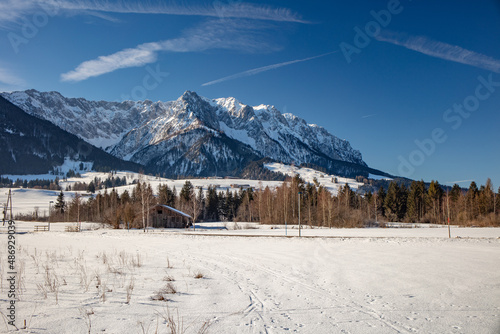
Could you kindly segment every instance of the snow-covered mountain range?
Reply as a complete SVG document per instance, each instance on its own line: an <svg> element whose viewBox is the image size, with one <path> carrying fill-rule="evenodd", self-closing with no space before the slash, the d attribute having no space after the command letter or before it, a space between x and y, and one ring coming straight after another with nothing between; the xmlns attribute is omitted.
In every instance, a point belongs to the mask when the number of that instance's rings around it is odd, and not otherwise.
<svg viewBox="0 0 500 334"><path fill-rule="evenodd" d="M268 158L290 164L312 164L341 175L351 176L366 174L367 165L362 159L361 153L350 146L349 142L338 138L319 126L311 124L292 114L283 114L271 105L248 106L233 98L210 99L199 96L195 92L187 91L175 101L162 102L142 101L107 102L103 101L91 101L81 98L67 98L56 92L39 92L34 90L0 94L5 98L28 113L48 121L119 158L143 165L148 171L170 175L212 175L216 173L229 175L238 173L251 161Z"/></svg>

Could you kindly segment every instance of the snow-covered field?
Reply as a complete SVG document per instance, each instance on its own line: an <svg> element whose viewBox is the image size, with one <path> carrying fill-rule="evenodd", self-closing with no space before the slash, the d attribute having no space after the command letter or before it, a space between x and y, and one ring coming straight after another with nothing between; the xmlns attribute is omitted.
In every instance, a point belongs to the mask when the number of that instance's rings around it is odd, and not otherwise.
<svg viewBox="0 0 500 334"><path fill-rule="evenodd" d="M51 232L28 232L16 235L17 251L17 282L21 283L20 300L16 304L16 324L21 328L26 318L27 328L19 332L47 333L198 333L208 325L207 333L496 333L500 331L500 271L498 267L500 256L500 229L452 228L452 239L447 239L447 228L337 229L304 229L302 234L317 238L283 238L284 231L281 227L262 229L249 224L238 226L252 229L221 229L224 224L199 225L197 231L169 230L147 232L98 229L98 224L84 224L85 231L77 233L64 232L65 223L51 225ZM6 314L7 292L6 271L7 236L5 227L0 227L1 278L0 295L2 313ZM33 223L17 222L18 231L32 231ZM298 229L289 227L289 235L296 235ZM0 321L0 333L9 327Z"/></svg>

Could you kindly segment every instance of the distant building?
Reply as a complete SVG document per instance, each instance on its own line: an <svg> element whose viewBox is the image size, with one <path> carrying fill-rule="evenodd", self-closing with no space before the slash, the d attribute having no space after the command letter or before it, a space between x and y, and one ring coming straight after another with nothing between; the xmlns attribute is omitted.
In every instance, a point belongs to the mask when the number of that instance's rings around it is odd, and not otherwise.
<svg viewBox="0 0 500 334"><path fill-rule="evenodd" d="M231 188L236 189L241 189L245 190L250 188L252 187L248 184L230 184Z"/></svg>
<svg viewBox="0 0 500 334"><path fill-rule="evenodd" d="M171 207L166 205L161 205L159 204L154 206L149 209L149 217L152 227L157 228L185 228L191 226L192 220L191 216L183 212Z"/></svg>

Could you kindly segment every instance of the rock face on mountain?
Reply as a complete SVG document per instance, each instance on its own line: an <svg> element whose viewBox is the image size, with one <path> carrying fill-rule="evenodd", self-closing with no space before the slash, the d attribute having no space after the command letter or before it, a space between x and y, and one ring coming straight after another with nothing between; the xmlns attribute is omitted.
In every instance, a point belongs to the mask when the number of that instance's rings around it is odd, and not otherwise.
<svg viewBox="0 0 500 334"><path fill-rule="evenodd" d="M263 105L252 107L244 104L233 98L208 99L188 90L175 101L164 102L140 101L136 102L128 101L120 102L90 101L80 98L66 98L57 92L39 92L34 89L22 92L2 93L4 97L31 115L44 119L119 158L143 165L147 171L173 176L178 175L206 176L211 175L237 175L249 162L267 158L286 163L311 164L344 176L366 175L369 169L363 160L360 152L351 148L348 141L339 139L320 126L307 124L304 120L291 114L282 114L273 106Z"/></svg>
<svg viewBox="0 0 500 334"><path fill-rule="evenodd" d="M84 162L90 162L95 170L108 170L115 169L139 171L141 166L132 162L124 161L86 142L80 138L61 129L50 122L30 115L0 96L0 143L0 154L2 158L0 162L0 175L9 174L44 174L63 164L66 159Z"/></svg>

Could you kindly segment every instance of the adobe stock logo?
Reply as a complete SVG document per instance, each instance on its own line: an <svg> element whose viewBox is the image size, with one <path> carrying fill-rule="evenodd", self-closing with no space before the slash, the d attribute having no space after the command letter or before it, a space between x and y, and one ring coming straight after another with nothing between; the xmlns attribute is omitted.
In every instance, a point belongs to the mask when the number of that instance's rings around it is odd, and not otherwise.
<svg viewBox="0 0 500 334"><path fill-rule="evenodd" d="M481 102L487 100L500 86L500 81L493 81L493 74L490 74L486 80L482 75L478 77L479 84L475 88L474 93L466 97L461 104L456 103L450 108L443 113L443 119L445 123L449 124L452 130L458 130L462 125L464 120L469 118L472 114L480 108ZM435 153L438 144L443 144L448 138L446 131L442 128L435 128L431 133L430 137L422 140L415 140L414 142L417 148L410 153L408 157L398 156L399 163L398 170L400 176L409 177L415 172L416 167L423 165L426 159Z"/></svg>
<svg viewBox="0 0 500 334"><path fill-rule="evenodd" d="M149 65L144 68L147 73L143 77L141 84L134 86L131 90L130 94L121 94L121 101L129 100L131 99L135 101L142 101L146 99L148 95L148 92L152 91L159 87L159 86L169 74L168 72L162 72L160 69L160 65L158 63L155 68Z"/></svg>
<svg viewBox="0 0 500 334"><path fill-rule="evenodd" d="M375 19L366 23L363 30L356 25L353 29L356 34L353 39L353 44L343 42L338 45L348 63L352 63L352 55L361 53L361 50L367 47L371 42L371 40L380 34L382 28L386 27L391 23L393 16L401 13L404 9L399 0L390 0L387 4L387 9L383 9L377 12L373 10L370 11L370 15Z"/></svg>
<svg viewBox="0 0 500 334"><path fill-rule="evenodd" d="M40 8L30 17L26 18L22 17L21 22L20 34L12 32L8 33L7 37L15 53L18 54L20 50L20 46L28 44L30 40L34 39L38 35L39 31L49 23L50 19L58 14L60 9L60 5L59 1L53 0L54 1L37 2Z"/></svg>

